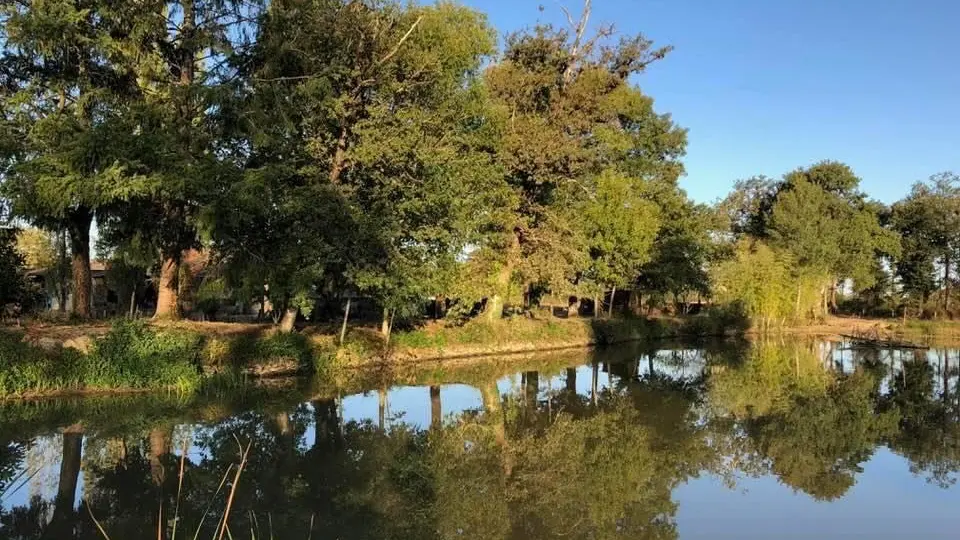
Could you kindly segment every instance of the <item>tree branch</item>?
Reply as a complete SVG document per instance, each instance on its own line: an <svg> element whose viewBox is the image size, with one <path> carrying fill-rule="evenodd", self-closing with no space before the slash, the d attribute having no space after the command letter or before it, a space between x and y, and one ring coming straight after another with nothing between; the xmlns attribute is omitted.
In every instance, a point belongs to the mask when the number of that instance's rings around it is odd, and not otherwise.
<svg viewBox="0 0 960 540"><path fill-rule="evenodd" d="M410 36L422 20L423 16L421 14L411 26L403 37L399 41L393 49L385 56L376 63L376 66L379 66L390 60L399 50L402 45Z"/></svg>

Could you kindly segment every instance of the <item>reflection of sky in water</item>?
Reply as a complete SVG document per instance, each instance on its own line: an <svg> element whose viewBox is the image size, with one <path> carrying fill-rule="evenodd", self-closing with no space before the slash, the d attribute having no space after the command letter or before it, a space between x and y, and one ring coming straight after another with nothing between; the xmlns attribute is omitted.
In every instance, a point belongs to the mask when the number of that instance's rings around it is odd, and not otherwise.
<svg viewBox="0 0 960 540"><path fill-rule="evenodd" d="M960 493L955 489L943 489L913 475L904 459L881 447L868 462L863 464L864 472L857 475L857 483L841 498L830 503L818 502L811 497L782 484L776 477L740 478L733 492L713 475L691 480L674 491L674 499L678 504L677 521L681 539L766 539L779 538L804 539L847 539L852 538L893 539L921 538L928 539L960 539L960 531L954 518L960 501Z"/></svg>
<svg viewBox="0 0 960 540"><path fill-rule="evenodd" d="M732 491L719 477L707 475L687 481L675 490L672 498L678 506L676 520L681 538L845 538L858 537L883 538L960 538L960 528L953 523L953 514L960 503L960 489L943 489L910 472L909 461L880 446L856 476L856 483L842 498L826 504L783 484L777 477L768 475L754 478L740 474ZM24 476L2 498L3 507L26 505L34 494L51 501L56 494L62 438L58 433L36 438L28 450ZM404 424L427 429L431 421L431 399L429 386L396 386L386 390L386 425ZM664 350L654 356L654 369L657 375L690 381L700 375L706 363L702 354L695 350ZM440 386L442 413L446 420L465 411L480 410L483 405L480 390L464 383ZM379 422L380 396L376 390L343 397L339 405L344 422ZM819 353L825 365L849 373L855 369L852 353L844 348L822 346ZM565 368L538 376L538 397L565 389L568 375ZM175 453L210 427L196 424L181 424L175 427L171 446ZM104 451L104 447L86 438L76 501L82 500L86 470L93 458L91 452ZM518 373L499 379L496 384L500 394L524 394L524 375ZM591 395L593 365L575 367L576 391L583 396ZM884 351L876 358L881 364L897 366L913 358L913 351ZM942 388L942 352L930 351L925 354L934 371L936 388ZM597 371L597 391L602 391L619 382L602 364ZM206 457L206 450L191 443L187 458L196 463ZM646 356L634 364L637 376L649 376L650 365ZM956 373L960 358L954 350L949 357L951 373ZM315 439L314 427L308 426L302 442L310 445ZM883 393L890 389L889 377L881 383Z"/></svg>

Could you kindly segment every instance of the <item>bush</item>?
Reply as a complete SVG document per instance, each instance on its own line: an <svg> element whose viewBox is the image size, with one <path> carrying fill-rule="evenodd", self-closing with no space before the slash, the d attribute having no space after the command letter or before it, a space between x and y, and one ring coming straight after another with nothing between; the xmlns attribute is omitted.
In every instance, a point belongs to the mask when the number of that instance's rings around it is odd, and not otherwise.
<svg viewBox="0 0 960 540"><path fill-rule="evenodd" d="M122 389L150 389L173 388L183 391L195 388L200 380L197 359L200 337L186 333L154 331L142 323L122 322L115 325L108 334L96 342L90 354L86 355L69 348L42 349L24 342L21 335L13 333L0 333L0 397L56 391Z"/></svg>
<svg viewBox="0 0 960 540"><path fill-rule="evenodd" d="M85 376L86 386L113 388L166 388L173 387L183 390L195 388L200 378L199 364L202 340L200 336L190 332L175 330L156 330L139 321L122 321L115 323L108 334L96 342L94 348L86 358L87 366Z"/></svg>
<svg viewBox="0 0 960 540"><path fill-rule="evenodd" d="M83 383L82 371L83 367L82 355L73 349L47 351L24 342L20 333L0 332L0 397L60 389L81 388Z"/></svg>

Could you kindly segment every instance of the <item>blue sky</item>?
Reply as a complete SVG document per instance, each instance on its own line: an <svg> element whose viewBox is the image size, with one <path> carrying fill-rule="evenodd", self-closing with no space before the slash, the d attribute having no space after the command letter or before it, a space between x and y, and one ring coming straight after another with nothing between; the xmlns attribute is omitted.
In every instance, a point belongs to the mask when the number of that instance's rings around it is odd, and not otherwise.
<svg viewBox="0 0 960 540"><path fill-rule="evenodd" d="M759 174L777 177L788 170L826 158L847 162L863 179L862 189L888 204L903 196L913 182L945 169L960 172L960 71L957 67L957 54L960 50L960 1L939 0L594 0L593 23L613 22L621 33L641 32L661 44L671 44L677 49L636 81L654 99L660 112L669 112L680 125L689 129L687 175L680 183L696 201L709 202L726 194L735 180ZM467 4L486 12L501 34L543 21L561 22L563 18L556 0L463 0ZM560 0L578 12L583 0Z"/></svg>

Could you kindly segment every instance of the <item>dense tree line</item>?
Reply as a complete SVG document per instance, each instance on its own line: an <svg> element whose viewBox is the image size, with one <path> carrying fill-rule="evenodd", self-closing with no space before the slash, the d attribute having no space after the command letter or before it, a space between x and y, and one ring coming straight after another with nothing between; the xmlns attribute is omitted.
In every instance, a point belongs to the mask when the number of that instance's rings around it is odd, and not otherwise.
<svg viewBox="0 0 960 540"><path fill-rule="evenodd" d="M229 294L240 301L269 300L288 330L299 315L310 316L320 300L356 291L381 305L385 331L395 319L418 315L425 298L449 299L456 313L502 317L505 307L525 309L545 297L571 299L571 313L584 297L613 310L617 290L632 290L632 308L684 305L693 296L735 303L766 325L838 309L837 293L851 284L874 309L897 309L892 279L920 311L942 288L942 310L947 312L956 259L955 178L946 175L918 187L892 210L870 200L858 188L859 178L842 163L824 162L789 173L780 181L758 178L740 183L731 197L714 207L694 204L678 186L687 135L637 86L637 76L670 52L640 35L615 37L611 27L589 32L590 3L563 28L541 25L508 36L501 45L483 13L449 2L421 5L385 0L152 0L134 3L112 0L45 0L7 3L0 9L0 148L4 215L43 230L69 254L73 313L91 316L91 228L95 220L102 251L124 270L143 268L154 278L157 318L179 318L184 295L203 302ZM217 282L204 291L190 291L186 255L201 249L215 262ZM55 294L66 299L62 277Z"/></svg>

